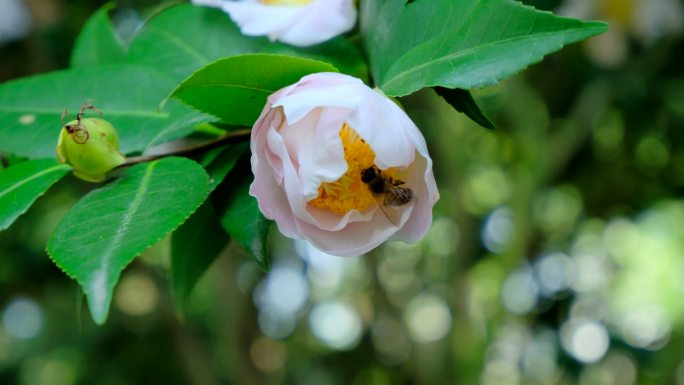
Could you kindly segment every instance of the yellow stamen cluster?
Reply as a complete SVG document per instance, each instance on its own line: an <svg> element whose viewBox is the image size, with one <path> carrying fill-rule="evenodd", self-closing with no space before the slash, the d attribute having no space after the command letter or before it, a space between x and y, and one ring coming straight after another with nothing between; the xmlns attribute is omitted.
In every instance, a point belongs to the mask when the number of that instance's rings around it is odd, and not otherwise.
<svg viewBox="0 0 684 385"><path fill-rule="evenodd" d="M305 5L311 2L313 0L260 0L262 4L269 5L275 5L294 6L298 6Z"/></svg>
<svg viewBox="0 0 684 385"><path fill-rule="evenodd" d="M369 145L348 125L344 124L339 133L344 149L344 156L348 166L347 170L341 178L333 182L323 182L318 189L318 196L309 202L313 206L331 211L342 215L353 209L363 211L377 203L367 186L361 181L361 172L374 164L375 154Z"/></svg>

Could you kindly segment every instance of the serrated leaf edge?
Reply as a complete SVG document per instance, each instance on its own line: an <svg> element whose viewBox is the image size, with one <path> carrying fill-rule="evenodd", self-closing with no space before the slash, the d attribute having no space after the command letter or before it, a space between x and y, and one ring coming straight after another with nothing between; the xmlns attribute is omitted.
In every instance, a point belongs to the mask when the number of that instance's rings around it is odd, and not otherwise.
<svg viewBox="0 0 684 385"><path fill-rule="evenodd" d="M407 91L401 92L393 92L389 85L398 81L409 75L435 63L450 60L468 53L473 50L488 46L492 46L504 43L508 43L527 38L530 36L541 37L556 34L559 32L550 32L537 34L521 36L479 46L454 53L427 63L412 67L405 71L400 72L378 87L391 96L399 97L409 95L423 88L429 88L439 86L450 88L462 88L466 89L481 88L499 83L513 75L526 69L531 65L541 62L545 56L558 51L568 44L576 43L577 40L558 44L555 48L539 55L524 66L512 72L510 71L505 72L498 78L483 79L466 88L455 83L443 83L431 82L417 88L413 87ZM590 28L586 24L596 24L593 28L597 30L589 34L588 37L607 31L607 24L600 22L586 22L585 27L563 30L564 33L568 31L575 32L584 31L589 33ZM386 72L391 74L392 67ZM400 59L406 56L410 51L405 54Z"/></svg>
<svg viewBox="0 0 684 385"><path fill-rule="evenodd" d="M59 178L54 181L41 193L35 196L34 198L25 209L20 211L14 218L6 223L0 223L0 231L4 230L10 227L18 218L29 210L35 200L36 200L46 193L49 188L55 183L62 179L71 168L67 165L62 164L60 165L56 165L32 175L28 178L21 180L20 182L13 185L9 188L0 192L0 199L9 192L14 190L34 179L60 169L64 169L64 173Z"/></svg>
<svg viewBox="0 0 684 385"><path fill-rule="evenodd" d="M48 241L45 251L56 266L66 275L77 282L83 289L89 305L89 309L94 320L98 325L102 325L108 317L112 297L107 302L107 306L105 306L104 312L101 317L97 317L93 312L93 308L91 305L89 290L86 290L86 284L78 278L67 271L58 263L50 252L48 247L50 242ZM187 216L175 226L163 235L144 246L141 250L130 262L123 266L115 281L115 285L118 283L120 275L133 261L149 248L156 244L179 227L186 222L189 217L197 211L201 204L205 202L209 195L209 190L207 187L207 190L203 197L192 211L188 212ZM206 178L207 186L209 186L209 176L201 165L197 164L202 171L203 171ZM149 164L155 164L160 160L155 160ZM146 171L146 174L144 178L148 177L149 171ZM197 163L189 159L192 163Z"/></svg>

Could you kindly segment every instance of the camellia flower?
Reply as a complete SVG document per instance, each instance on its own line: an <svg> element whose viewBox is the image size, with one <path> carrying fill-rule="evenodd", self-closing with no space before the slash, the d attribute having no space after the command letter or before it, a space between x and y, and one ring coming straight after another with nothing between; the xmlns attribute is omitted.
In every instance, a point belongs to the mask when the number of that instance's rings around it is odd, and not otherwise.
<svg viewBox="0 0 684 385"><path fill-rule="evenodd" d="M243 34L251 36L268 36L271 41L280 41L297 46L308 46L320 43L330 39L351 29L355 24L357 13L352 0L247 0L237 1L215 0L192 0L196 4L218 7L225 11L238 26Z"/></svg>
<svg viewBox="0 0 684 385"><path fill-rule="evenodd" d="M408 242L415 242L424 236L432 222L432 208L439 197L425 140L416 126L396 104L379 91L370 89L359 79L337 73L317 73L305 77L295 84L282 89L271 95L251 134L251 164L255 179L250 189L265 217L275 220L281 233L292 238L307 239L320 250L339 256L356 256L371 250L394 235Z"/></svg>

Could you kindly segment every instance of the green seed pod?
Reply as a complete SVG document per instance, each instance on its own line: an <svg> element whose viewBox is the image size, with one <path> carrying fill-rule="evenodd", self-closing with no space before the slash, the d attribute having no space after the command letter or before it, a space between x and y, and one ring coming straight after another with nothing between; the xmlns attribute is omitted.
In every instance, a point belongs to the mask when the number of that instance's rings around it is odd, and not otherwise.
<svg viewBox="0 0 684 385"><path fill-rule="evenodd" d="M97 118L82 118L66 123L60 133L56 150L58 160L62 163L66 163L72 166L76 177L91 182L101 182L105 180L108 172L125 162L125 157L119 151L119 141L118 136L113 126L105 120Z"/></svg>

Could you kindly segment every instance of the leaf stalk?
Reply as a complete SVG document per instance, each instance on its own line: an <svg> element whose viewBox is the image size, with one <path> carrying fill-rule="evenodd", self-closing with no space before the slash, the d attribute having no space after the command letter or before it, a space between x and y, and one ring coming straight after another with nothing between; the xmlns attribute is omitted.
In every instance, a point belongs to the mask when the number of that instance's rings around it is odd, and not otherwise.
<svg viewBox="0 0 684 385"><path fill-rule="evenodd" d="M151 155L145 155L130 157L127 158L125 162L116 168L117 169L145 162L147 162L170 156L188 155L200 151L208 151L225 145L239 142L251 135L251 129L242 129L240 130L231 131L223 135L209 141L174 150L169 152Z"/></svg>

